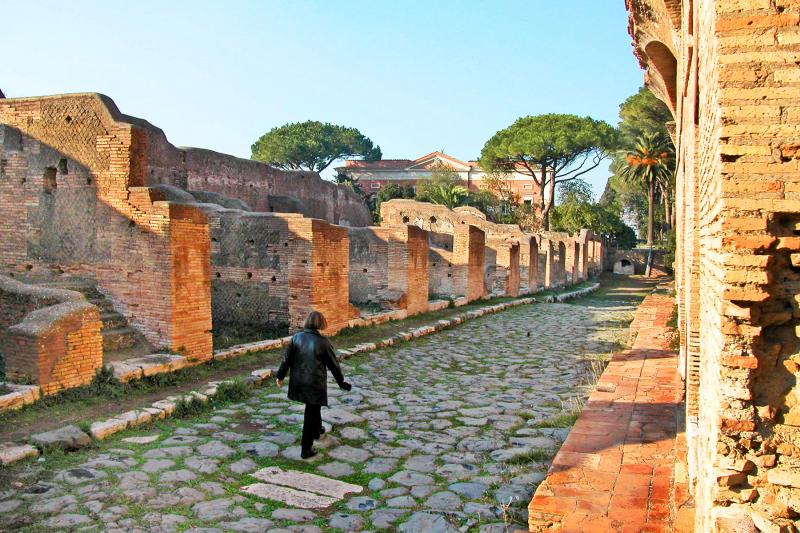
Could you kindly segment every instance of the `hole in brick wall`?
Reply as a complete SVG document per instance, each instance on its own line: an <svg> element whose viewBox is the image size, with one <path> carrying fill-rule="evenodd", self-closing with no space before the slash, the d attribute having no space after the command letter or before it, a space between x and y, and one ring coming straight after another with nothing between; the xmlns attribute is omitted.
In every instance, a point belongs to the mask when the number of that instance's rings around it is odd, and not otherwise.
<svg viewBox="0 0 800 533"><path fill-rule="evenodd" d="M275 282L276 281L276 277L274 276L272 276L271 279L272 282Z"/></svg>
<svg viewBox="0 0 800 533"><path fill-rule="evenodd" d="M435 216L431 216L429 219L429 221L431 224L435 224L437 221L436 217Z"/></svg>
<svg viewBox="0 0 800 533"><path fill-rule="evenodd" d="M92 179L91 177L87 177L86 179L86 183L87 185L91 185L92 183Z"/></svg>
<svg viewBox="0 0 800 533"><path fill-rule="evenodd" d="M451 278L452 276L452 274L450 273L448 273L448 278Z"/></svg>
<svg viewBox="0 0 800 533"><path fill-rule="evenodd" d="M247 272L247 278L250 279L254 276L253 275L252 272Z"/></svg>
<svg viewBox="0 0 800 533"><path fill-rule="evenodd" d="M218 242L216 237L212 237L211 240L211 242Z"/></svg>
<svg viewBox="0 0 800 533"><path fill-rule="evenodd" d="M23 177L20 181L20 184L23 185L25 184L27 180Z"/></svg>
<svg viewBox="0 0 800 533"><path fill-rule="evenodd" d="M784 236L795 236L800 235L800 213L775 213L769 224L769 231L771 234L779 237Z"/></svg>
<svg viewBox="0 0 800 533"><path fill-rule="evenodd" d="M729 163L736 162L741 156L742 155L723 154L721 156L721 161Z"/></svg>
<svg viewBox="0 0 800 533"><path fill-rule="evenodd" d="M128 224L129 227L132 228L136 226L136 225L135 221L131 220L130 220Z"/></svg>
<svg viewBox="0 0 800 533"><path fill-rule="evenodd" d="M302 265L303 264L307 264L307 260L301 260Z"/></svg>
<svg viewBox="0 0 800 533"><path fill-rule="evenodd" d="M288 242L284 243L284 246L287 247L288 247Z"/></svg>
<svg viewBox="0 0 800 533"><path fill-rule="evenodd" d="M249 239L248 242L248 244L255 244L255 243L254 239Z"/></svg>
<svg viewBox="0 0 800 533"><path fill-rule="evenodd" d="M25 270L28 271L32 270L34 265L28 264L26 265L25 266Z"/></svg>
<svg viewBox="0 0 800 533"><path fill-rule="evenodd" d="M8 160L6 159L0 159L0 175L4 175L6 171Z"/></svg>
<svg viewBox="0 0 800 533"><path fill-rule="evenodd" d="M404 216L402 219L403 223L408 223L410 220L408 216Z"/></svg>
<svg viewBox="0 0 800 533"><path fill-rule="evenodd" d="M70 123L72 122L72 118L71 116L67 116L65 119L65 122L69 124Z"/></svg>
<svg viewBox="0 0 800 533"><path fill-rule="evenodd" d="M363 273L367 273L368 269L367 271L367 268L364 268L363 271Z"/></svg>
<svg viewBox="0 0 800 533"><path fill-rule="evenodd" d="M43 179L43 190L47 193L51 193L55 191L57 187L56 174L56 169L53 167L47 167L44 172Z"/></svg>
<svg viewBox="0 0 800 533"><path fill-rule="evenodd" d="M452 264L448 263L448 267L452 267Z"/></svg>
<svg viewBox="0 0 800 533"><path fill-rule="evenodd" d="M219 272L218 272L214 275L218 278L222 277L221 276L221 273Z"/></svg>
<svg viewBox="0 0 800 533"><path fill-rule="evenodd" d="M437 263L433 263L433 266L436 267L437 265Z"/></svg>
<svg viewBox="0 0 800 533"><path fill-rule="evenodd" d="M242 294L240 293L236 293L236 297L239 298L241 298Z"/></svg>
<svg viewBox="0 0 800 533"><path fill-rule="evenodd" d="M68 167L66 158L62 158L59 160L58 167L58 172L64 175L68 174Z"/></svg>

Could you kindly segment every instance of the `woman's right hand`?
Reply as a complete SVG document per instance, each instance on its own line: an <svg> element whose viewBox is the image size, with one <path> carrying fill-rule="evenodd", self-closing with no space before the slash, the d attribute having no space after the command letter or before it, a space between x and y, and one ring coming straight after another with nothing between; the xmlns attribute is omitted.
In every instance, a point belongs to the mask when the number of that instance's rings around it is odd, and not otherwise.
<svg viewBox="0 0 800 533"><path fill-rule="evenodd" d="M282 379L277 379L276 377L276 383L279 388L283 386L284 380Z"/></svg>

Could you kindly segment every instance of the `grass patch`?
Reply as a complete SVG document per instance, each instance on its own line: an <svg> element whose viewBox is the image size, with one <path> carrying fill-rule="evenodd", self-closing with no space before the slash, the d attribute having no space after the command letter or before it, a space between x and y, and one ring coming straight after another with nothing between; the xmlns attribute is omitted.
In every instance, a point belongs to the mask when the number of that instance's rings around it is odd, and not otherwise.
<svg viewBox="0 0 800 533"><path fill-rule="evenodd" d="M251 389L241 380L224 381L218 385L216 393L213 399L215 403L237 402L245 400L251 396Z"/></svg>
<svg viewBox="0 0 800 533"><path fill-rule="evenodd" d="M534 463L544 463L549 462L556 452L555 449L535 449L522 454L517 455L505 462L508 464L518 466Z"/></svg>
<svg viewBox="0 0 800 533"><path fill-rule="evenodd" d="M536 423L532 427L539 428L568 428L574 425L574 424L580 415L579 411L575 410L570 412L560 414L545 420Z"/></svg>
<svg viewBox="0 0 800 533"><path fill-rule="evenodd" d="M251 342L270 339L275 339L287 336L289 333L289 323L280 323L273 325L256 325L229 323L223 323L215 322L212 331L213 345L215 349L220 349Z"/></svg>

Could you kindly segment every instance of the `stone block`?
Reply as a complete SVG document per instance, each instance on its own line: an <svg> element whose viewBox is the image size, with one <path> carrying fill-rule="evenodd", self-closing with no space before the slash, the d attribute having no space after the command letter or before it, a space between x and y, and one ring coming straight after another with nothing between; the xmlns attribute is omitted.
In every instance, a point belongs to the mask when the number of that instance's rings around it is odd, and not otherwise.
<svg viewBox="0 0 800 533"><path fill-rule="evenodd" d="M89 432L92 437L97 440L103 440L111 435L124 430L128 427L128 421L118 418L111 418L103 421L93 422L90 427Z"/></svg>
<svg viewBox="0 0 800 533"><path fill-rule="evenodd" d="M37 457L39 453L38 449L32 445L24 444L4 443L0 445L0 462L3 466L23 460L30 457Z"/></svg>
<svg viewBox="0 0 800 533"><path fill-rule="evenodd" d="M33 445L45 450L59 448L67 450L78 449L87 446L91 444L91 438L79 428L73 425L69 425L55 430L32 435L30 440Z"/></svg>

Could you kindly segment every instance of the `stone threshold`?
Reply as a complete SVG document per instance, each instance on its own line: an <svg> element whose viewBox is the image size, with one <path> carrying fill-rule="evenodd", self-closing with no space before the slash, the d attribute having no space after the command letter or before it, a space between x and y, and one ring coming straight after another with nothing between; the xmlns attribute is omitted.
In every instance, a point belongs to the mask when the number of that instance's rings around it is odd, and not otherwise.
<svg viewBox="0 0 800 533"><path fill-rule="evenodd" d="M31 436L31 443L0 443L0 465L5 466L40 454L40 450L55 446L70 450L90 445L93 440L103 440L116 433L172 416L179 401L189 401L194 398L205 403L214 396L221 381L210 381L204 386L180 396L170 396L155 402L149 407L129 411L91 424L88 433L73 425ZM435 333L483 316L500 312L510 308L539 302L535 297L526 297L469 311L429 325L411 329L373 343L363 343L346 350L337 350L338 358L343 361L357 354L373 351ZM286 345L291 337L283 338L240 345L216 352L213 358L218 359L244 355L258 351L277 349ZM189 365L178 363L177 359L186 359L170 354L154 354L141 358L152 363L146 371L140 367L141 377L166 372L172 372ZM590 294L601 286L598 282L588 287L547 297L540 300L546 303L563 302ZM272 376L274 370L265 368L252 371L245 381L248 386L260 386Z"/></svg>

